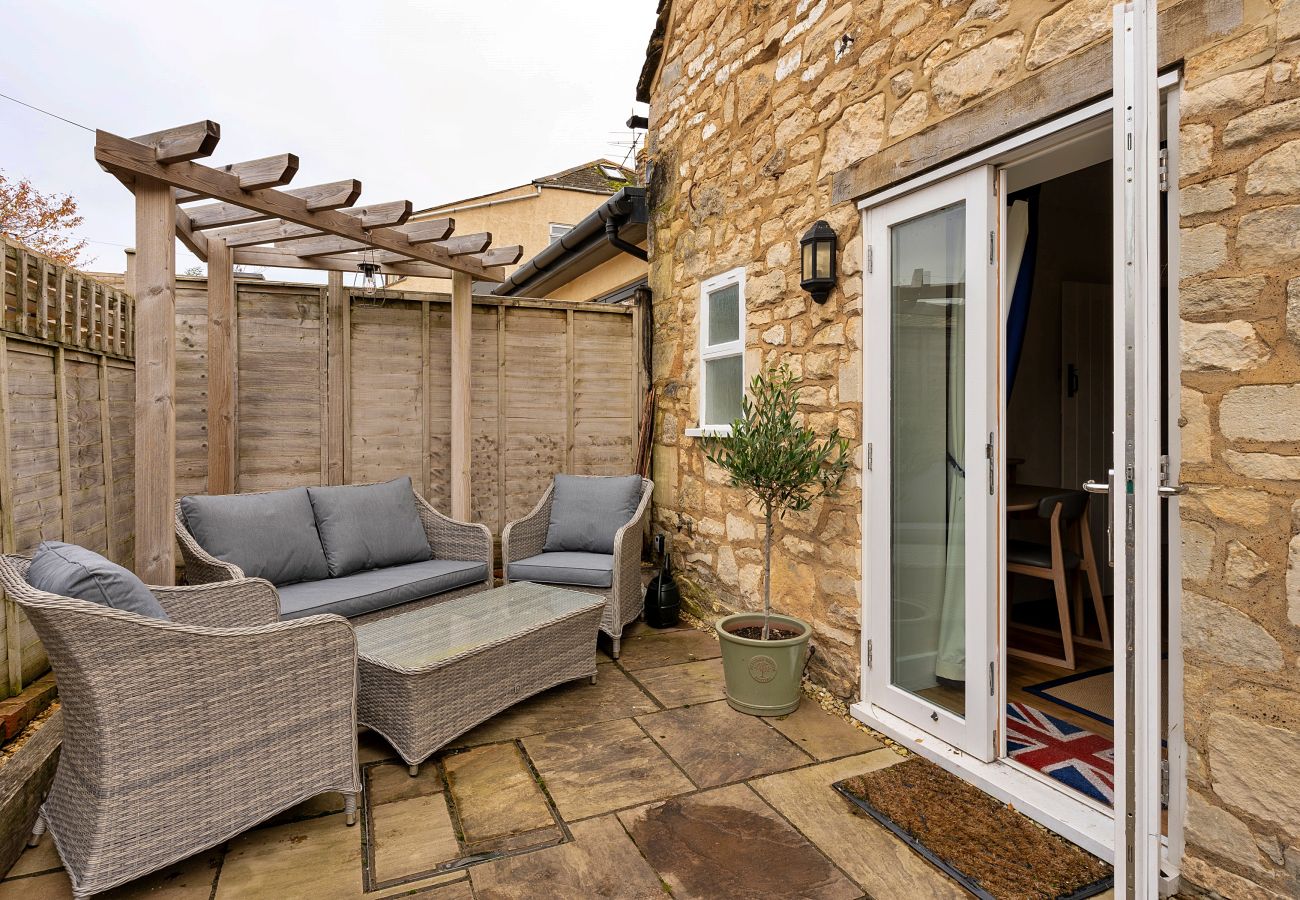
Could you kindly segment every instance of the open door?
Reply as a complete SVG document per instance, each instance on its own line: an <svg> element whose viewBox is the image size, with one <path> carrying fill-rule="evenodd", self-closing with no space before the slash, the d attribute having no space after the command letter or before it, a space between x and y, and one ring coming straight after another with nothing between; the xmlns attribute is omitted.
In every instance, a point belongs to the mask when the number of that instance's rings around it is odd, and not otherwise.
<svg viewBox="0 0 1300 900"><path fill-rule="evenodd" d="M1116 4L1114 18L1114 288L1114 470L1108 485L1114 558L1115 658L1115 856L1116 896L1141 900L1158 896L1161 849L1161 502L1179 491L1168 483L1167 465L1162 465L1162 307L1160 289L1159 164L1159 92L1156 65L1156 4L1150 0Z"/></svg>
<svg viewBox="0 0 1300 900"><path fill-rule="evenodd" d="M863 651L869 702L983 761L994 759L994 686L995 590L996 485L994 455L997 371L996 235L993 167L984 166L869 210L866 217L867 268L864 309L865 440L867 453L864 591L868 618Z"/></svg>

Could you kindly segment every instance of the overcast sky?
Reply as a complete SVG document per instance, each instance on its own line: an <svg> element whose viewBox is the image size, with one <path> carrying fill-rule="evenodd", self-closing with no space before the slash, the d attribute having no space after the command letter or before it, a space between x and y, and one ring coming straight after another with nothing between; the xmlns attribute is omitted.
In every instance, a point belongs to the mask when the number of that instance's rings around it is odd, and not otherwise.
<svg viewBox="0 0 1300 900"><path fill-rule="evenodd" d="M209 118L222 125L222 140L210 162L217 164L292 151L302 162L295 186L355 177L364 184L360 204L410 198L417 209L514 185L600 156L622 161L628 115L646 110L634 101L635 86L654 19L656 0L474 0L351 0L111 0L0 0L1 44L0 91L87 126L129 136ZM93 134L0 99L0 166L10 178L28 177L42 190L72 193L80 204L94 270L123 270L122 248L135 242L131 195L93 161ZM198 262L178 243L178 272Z"/></svg>

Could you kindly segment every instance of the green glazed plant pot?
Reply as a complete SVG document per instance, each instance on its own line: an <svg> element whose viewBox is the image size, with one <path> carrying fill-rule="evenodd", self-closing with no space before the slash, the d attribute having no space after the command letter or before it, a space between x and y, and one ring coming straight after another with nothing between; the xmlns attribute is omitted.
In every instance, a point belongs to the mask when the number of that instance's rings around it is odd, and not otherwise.
<svg viewBox="0 0 1300 900"><path fill-rule="evenodd" d="M746 612L727 616L717 621L716 628L720 640L728 704L735 710L754 716L780 716L793 712L800 704L802 672L807 659L811 628L809 624L797 618L775 614L770 615L770 624L774 627L801 632L797 637L767 641L736 636L732 630L753 626L763 627L763 614Z"/></svg>

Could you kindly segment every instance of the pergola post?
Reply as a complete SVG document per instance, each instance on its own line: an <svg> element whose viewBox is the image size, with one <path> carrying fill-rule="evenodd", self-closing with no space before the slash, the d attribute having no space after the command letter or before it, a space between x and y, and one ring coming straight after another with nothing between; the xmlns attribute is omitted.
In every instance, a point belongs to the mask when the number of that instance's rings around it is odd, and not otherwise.
<svg viewBox="0 0 1300 900"><path fill-rule="evenodd" d="M133 283L136 300L135 331L136 362L135 431L137 446L135 458L136 526L135 549L136 574L148 584L172 585L175 577L172 509L175 498L175 237L176 207L170 186L159 180L139 176L135 181L136 217L136 250Z"/></svg>
<svg viewBox="0 0 1300 900"><path fill-rule="evenodd" d="M471 446L471 408L470 403L471 371L472 280L470 275L457 271L452 276L451 329L450 367L451 371L450 474L451 517L463 521L469 521L471 514L470 502L471 482L470 452Z"/></svg>
<svg viewBox="0 0 1300 900"><path fill-rule="evenodd" d="M237 411L238 343L236 297L231 251L224 238L214 237L208 240L208 269L207 282L208 304L207 346L208 414L208 494L234 494L237 490Z"/></svg>

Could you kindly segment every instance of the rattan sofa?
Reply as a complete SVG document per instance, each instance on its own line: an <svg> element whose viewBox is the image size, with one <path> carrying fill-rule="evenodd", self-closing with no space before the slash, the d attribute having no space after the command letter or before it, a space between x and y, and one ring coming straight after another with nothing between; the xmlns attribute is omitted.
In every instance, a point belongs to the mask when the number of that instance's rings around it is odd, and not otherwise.
<svg viewBox="0 0 1300 900"><path fill-rule="evenodd" d="M282 619L317 613L334 613L358 622L369 621L493 587L493 551L491 531L484 525L460 522L441 514L411 488L415 508L431 558L427 562L404 566L356 571L346 576L277 584ZM241 578L247 574L237 565L219 558L203 547L188 525L181 500L175 504L174 528L185 565L185 580L191 584L211 583ZM240 498L270 497L283 492L261 492L236 495ZM439 575L437 569L443 563L457 564ZM362 586L349 590L349 585L359 582ZM381 487L377 485L361 485L352 487Z"/></svg>
<svg viewBox="0 0 1300 900"><path fill-rule="evenodd" d="M653 487L651 480L642 478L640 500L631 519L614 533L609 586L585 584L559 572L548 575L539 574L540 566L520 566L522 562L544 558L556 486L554 480L539 502L526 517L507 523L501 537L503 582L524 581L562 585L572 590L600 595L607 600L599 629L612 639L612 657L619 658L623 629L642 613L644 606L644 589L641 576L641 548Z"/></svg>
<svg viewBox="0 0 1300 900"><path fill-rule="evenodd" d="M309 798L329 792L344 793L347 824L353 824L359 783L356 738L356 641L352 626L338 616L312 616L281 622L275 589L268 581L242 578L198 586L150 588L171 620L156 619L34 589L26 582L29 558L0 555L0 585L26 612L47 652L58 683L64 722L63 743L54 780L33 831L33 846L48 828L79 900L147 874L216 845Z"/></svg>

